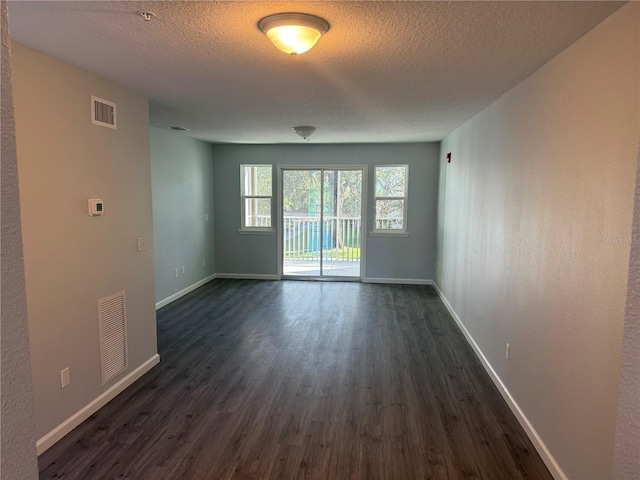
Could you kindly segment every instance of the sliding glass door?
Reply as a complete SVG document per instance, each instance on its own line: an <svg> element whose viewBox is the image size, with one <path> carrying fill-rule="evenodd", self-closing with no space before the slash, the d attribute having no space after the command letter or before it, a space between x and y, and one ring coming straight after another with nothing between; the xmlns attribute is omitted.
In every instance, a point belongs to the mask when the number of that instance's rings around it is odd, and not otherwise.
<svg viewBox="0 0 640 480"><path fill-rule="evenodd" d="M327 278L331 277L357 279L361 277L361 249L364 232L362 221L363 170L326 168L308 169L293 169L283 168L282 173L282 268L283 276L292 277Z"/></svg>

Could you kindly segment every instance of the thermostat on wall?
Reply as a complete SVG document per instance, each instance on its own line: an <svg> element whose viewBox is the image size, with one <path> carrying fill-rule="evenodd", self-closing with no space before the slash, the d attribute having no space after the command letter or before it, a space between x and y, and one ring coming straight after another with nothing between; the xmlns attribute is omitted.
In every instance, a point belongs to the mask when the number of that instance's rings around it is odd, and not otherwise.
<svg viewBox="0 0 640 480"><path fill-rule="evenodd" d="M93 217L102 215L104 210L104 205L102 200L100 199L89 199L88 202L88 211L89 215Z"/></svg>

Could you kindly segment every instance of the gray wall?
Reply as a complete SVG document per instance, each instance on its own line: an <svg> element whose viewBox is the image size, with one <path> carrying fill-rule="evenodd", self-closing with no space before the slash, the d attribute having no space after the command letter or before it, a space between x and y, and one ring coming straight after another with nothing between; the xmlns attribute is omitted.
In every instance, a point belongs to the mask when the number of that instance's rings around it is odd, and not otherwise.
<svg viewBox="0 0 640 480"><path fill-rule="evenodd" d="M146 97L25 47L13 43L14 92L24 252L37 438L42 437L103 393L116 381L154 356L157 352L154 298L153 244L145 252L137 252L136 237L152 238L151 175L149 151L148 102ZM125 289L128 322L129 370L102 387L97 309L98 299ZM92 125L90 121L90 98L92 94L117 103L118 130ZM93 218L87 214L87 198L101 197L105 203L105 215ZM71 384L65 389L60 388L60 370L70 366Z"/></svg>
<svg viewBox="0 0 640 480"><path fill-rule="evenodd" d="M215 265L213 171L212 148L210 144L189 138L176 132L162 130L157 128L150 128L150 139L153 205L153 218L156 292L155 297L157 303L213 274ZM179 268L179 277L174 276L174 268ZM184 265L185 273L181 273Z"/></svg>
<svg viewBox="0 0 640 480"><path fill-rule="evenodd" d="M1 236L0 247L1 290L0 349L1 357L0 448L0 477L4 480L22 479L26 480L38 478L37 469L30 358L23 258L14 119L10 54L7 15L7 1L1 1L0 6L2 44L1 59L1 151L1 204L0 217Z"/></svg>
<svg viewBox="0 0 640 480"><path fill-rule="evenodd" d="M638 121L638 3L626 5L519 85L447 137L442 144L437 283L486 358L568 478L611 479L618 390L637 159ZM505 359L505 342L511 344L511 359ZM452 151L452 164L446 164L443 156Z"/></svg>
<svg viewBox="0 0 640 480"><path fill-rule="evenodd" d="M433 279L435 252L435 238L437 214L438 162L439 144L387 144L319 145L307 143L299 145L214 145L216 237L216 272L220 274L244 274L277 275L277 235L239 235L240 221L240 163L270 164L274 166L274 193L278 165L296 166L313 165L341 165L368 166L368 202L367 229L371 230L373 223L373 187L374 166L388 164L409 164L408 228L409 236L405 238L376 237L368 236L366 247L366 277L373 278L428 280ZM274 215L276 223L279 215Z"/></svg>

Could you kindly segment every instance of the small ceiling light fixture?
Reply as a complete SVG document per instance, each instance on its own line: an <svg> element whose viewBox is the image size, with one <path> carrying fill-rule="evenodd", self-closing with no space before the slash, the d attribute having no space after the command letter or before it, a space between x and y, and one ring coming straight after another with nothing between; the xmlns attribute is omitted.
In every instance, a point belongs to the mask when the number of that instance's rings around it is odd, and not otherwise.
<svg viewBox="0 0 640 480"><path fill-rule="evenodd" d="M312 126L295 126L297 127L293 127L293 130L297 135L306 140L309 141L309 137L314 133L316 132L317 128Z"/></svg>
<svg viewBox="0 0 640 480"><path fill-rule="evenodd" d="M319 17L307 14L299 13L280 13L265 17L259 21L258 26L278 49L290 55L294 55L301 54L309 50L313 47L323 34L329 30L329 24L323 19Z"/></svg>

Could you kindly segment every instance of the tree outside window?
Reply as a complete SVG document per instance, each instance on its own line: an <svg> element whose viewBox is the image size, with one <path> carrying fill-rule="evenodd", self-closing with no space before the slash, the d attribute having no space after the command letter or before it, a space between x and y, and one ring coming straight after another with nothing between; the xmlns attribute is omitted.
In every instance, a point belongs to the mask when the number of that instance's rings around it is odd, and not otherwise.
<svg viewBox="0 0 640 480"><path fill-rule="evenodd" d="M241 165L242 227L243 230L249 230L272 229L272 165Z"/></svg>
<svg viewBox="0 0 640 480"><path fill-rule="evenodd" d="M375 226L374 231L383 232L401 233L406 232L407 204L407 195L408 165L395 165L391 166L375 166Z"/></svg>

